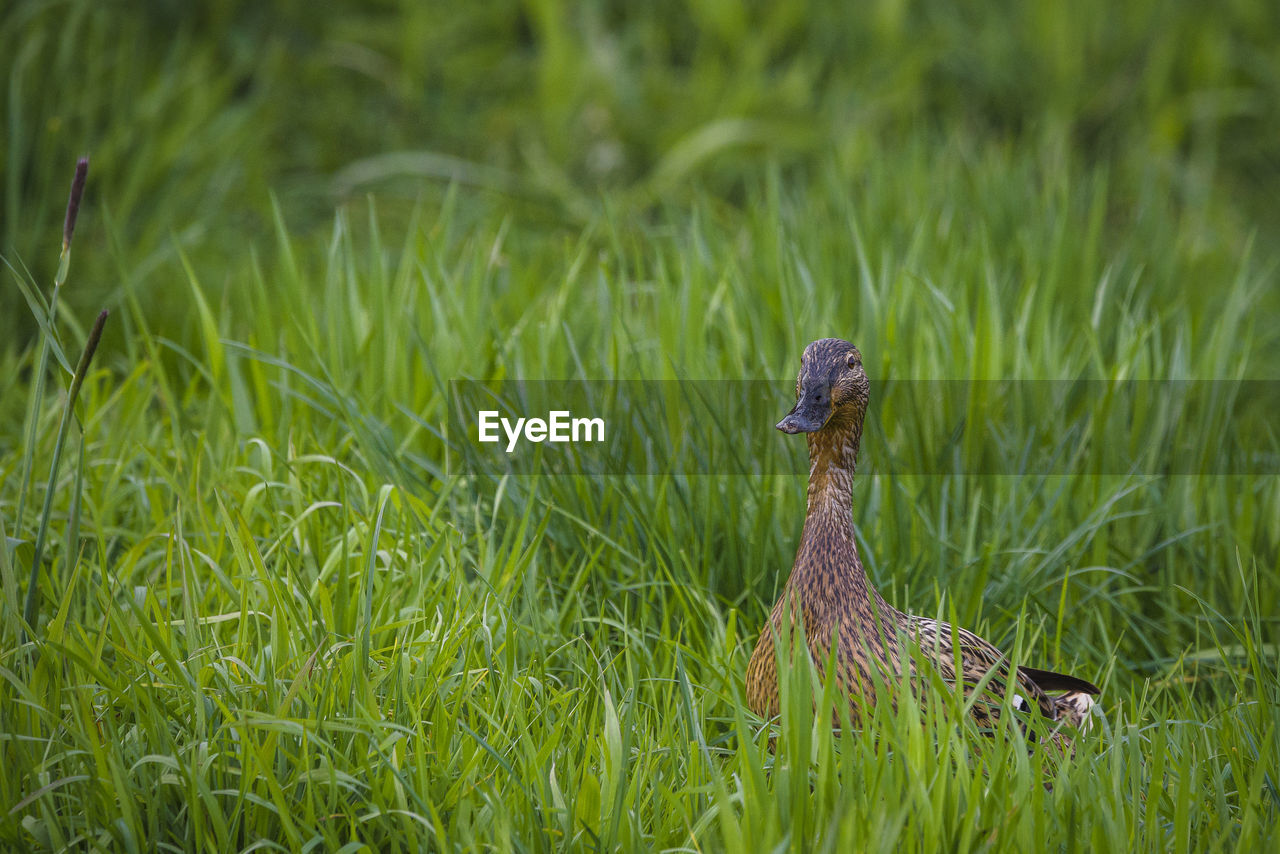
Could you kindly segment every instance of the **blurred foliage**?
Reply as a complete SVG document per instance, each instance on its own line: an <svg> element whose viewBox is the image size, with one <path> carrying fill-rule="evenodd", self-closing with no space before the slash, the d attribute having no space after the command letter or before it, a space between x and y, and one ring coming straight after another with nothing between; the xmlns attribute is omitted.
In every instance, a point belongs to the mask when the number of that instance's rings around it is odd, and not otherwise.
<svg viewBox="0 0 1280 854"><path fill-rule="evenodd" d="M437 2L128 2L17 0L0 17L5 133L0 140L3 210L0 251L12 263L30 264L38 282L51 279L46 242L61 214L68 164L85 152L95 160L88 207L106 226L84 231L112 246L79 264L68 305L97 305L127 269L137 285L161 294L175 271L175 246L216 265L269 227L259 217L267 191L279 193L295 227L327 225L334 198L370 191L412 199L456 181L496 190L534 221L579 224L606 208L615 216L645 215L659 201L680 201L693 186L742 204L744 183L764 160L784 166L790 180L807 181L815 161L834 159L855 176L909 140L962 141L978 155L989 145L1050 145L1069 158L1109 170L1118 192L1136 196L1149 187L1239 245L1259 223L1269 241L1280 229L1272 201L1280 184L1280 6L1263 0L1143 2L973 2L882 0L859 4L706 0L688 3ZM33 330L12 288L2 289L0 334Z"/></svg>

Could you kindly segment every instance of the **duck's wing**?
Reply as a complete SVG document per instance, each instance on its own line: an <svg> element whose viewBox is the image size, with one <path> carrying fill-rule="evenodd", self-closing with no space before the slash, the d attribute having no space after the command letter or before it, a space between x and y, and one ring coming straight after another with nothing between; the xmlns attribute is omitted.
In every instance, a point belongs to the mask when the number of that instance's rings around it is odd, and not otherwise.
<svg viewBox="0 0 1280 854"><path fill-rule="evenodd" d="M1088 681L1068 675L1050 671L1022 666L1018 666L1019 675L1046 692L1080 692L1093 695L1100 694L1100 689Z"/></svg>
<svg viewBox="0 0 1280 854"><path fill-rule="evenodd" d="M972 632L961 628L953 628L949 623L919 616L909 616L907 620L907 628L924 650L932 656L944 680L956 681L953 635L958 643L961 669L959 680L967 686L985 685L984 692L997 701L1012 690L1014 709L1029 711L1034 705L1046 718L1056 717L1053 703L1039 684L1019 671L1010 678L1006 656L996 647Z"/></svg>
<svg viewBox="0 0 1280 854"><path fill-rule="evenodd" d="M1055 672L1020 666L1013 674L1009 674L1007 659L1001 651L975 634L963 629L954 629L947 623L920 617L907 617L906 626L925 650L932 652L941 674L948 681L956 681L952 632L958 642L962 670L958 680L967 686L985 685L984 692L989 700L980 699L971 706L971 713L981 727L988 727L1001 716L1000 701L1007 695L1015 714L1015 723L1031 741L1036 739L1036 733L1021 718L1036 713L1044 720L1060 723L1064 722L1077 729L1087 729L1095 702L1090 695L1101 693L1098 688L1085 680ZM1049 739L1060 747L1069 747L1071 738L1055 728Z"/></svg>

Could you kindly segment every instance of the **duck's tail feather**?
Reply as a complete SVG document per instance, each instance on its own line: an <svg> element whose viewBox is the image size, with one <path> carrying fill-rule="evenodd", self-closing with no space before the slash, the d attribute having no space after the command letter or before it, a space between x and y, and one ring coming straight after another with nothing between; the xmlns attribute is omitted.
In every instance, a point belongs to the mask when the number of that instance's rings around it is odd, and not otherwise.
<svg viewBox="0 0 1280 854"><path fill-rule="evenodd" d="M1018 670L1020 675L1034 683L1042 690L1048 692L1060 691L1081 692L1088 694L1100 694L1100 688L1085 680L1065 674L1023 666L1019 666Z"/></svg>
<svg viewBox="0 0 1280 854"><path fill-rule="evenodd" d="M1052 698L1058 720L1066 723L1081 733L1087 732L1091 728L1093 715L1092 710L1097 703L1088 693L1081 691L1070 691Z"/></svg>

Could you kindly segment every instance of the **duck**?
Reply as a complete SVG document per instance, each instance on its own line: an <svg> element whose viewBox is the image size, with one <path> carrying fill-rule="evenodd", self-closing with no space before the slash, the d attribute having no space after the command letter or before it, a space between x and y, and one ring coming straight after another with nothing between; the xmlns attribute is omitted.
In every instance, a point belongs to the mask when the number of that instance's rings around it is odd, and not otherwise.
<svg viewBox="0 0 1280 854"><path fill-rule="evenodd" d="M1019 666L1011 674L1008 656L975 633L936 619L904 613L887 602L871 582L857 551L852 510L853 480L871 388L858 348L843 339L826 337L805 347L795 389L795 405L775 426L786 434L806 434L810 466L805 520L792 570L749 659L745 680L747 706L761 718L773 719L780 711L778 640L785 633L793 639L799 623L812 661L824 676L827 663L832 662L838 687L849 699L851 721L859 721L859 710L875 706L878 690L893 690L905 658L909 675L915 675L917 661L933 666L943 681L983 693L969 708L979 726L990 732L1007 699L1018 718L1037 714L1048 723L1049 739L1057 746L1070 749L1072 733L1086 730L1101 690L1089 681L1048 670ZM1035 729L1019 722L1020 728L1033 740Z"/></svg>

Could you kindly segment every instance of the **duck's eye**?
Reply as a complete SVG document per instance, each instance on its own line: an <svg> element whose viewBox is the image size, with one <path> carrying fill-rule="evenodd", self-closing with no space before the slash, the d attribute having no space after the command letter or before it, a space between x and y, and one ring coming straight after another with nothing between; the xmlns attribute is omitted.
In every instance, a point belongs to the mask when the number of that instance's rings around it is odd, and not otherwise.
<svg viewBox="0 0 1280 854"><path fill-rule="evenodd" d="M848 368L852 369L860 365L860 360L857 354L850 353L847 358L847 364Z"/></svg>

